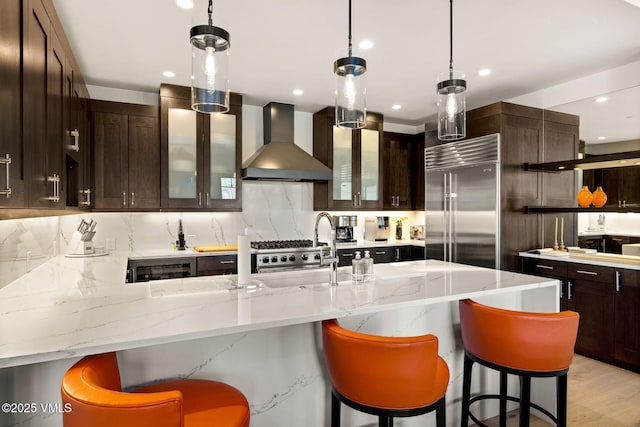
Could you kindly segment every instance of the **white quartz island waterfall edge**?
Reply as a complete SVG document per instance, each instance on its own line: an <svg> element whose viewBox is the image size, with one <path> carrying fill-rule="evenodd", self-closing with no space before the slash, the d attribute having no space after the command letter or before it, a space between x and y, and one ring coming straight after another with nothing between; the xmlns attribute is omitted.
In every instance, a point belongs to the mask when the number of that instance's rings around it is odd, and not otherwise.
<svg viewBox="0 0 640 427"><path fill-rule="evenodd" d="M123 283L128 253L116 253L105 257L81 259L55 258L0 290L0 397L8 402L60 403L59 385L64 372L83 355L117 350L124 387L170 378L202 378L228 382L241 390L251 403L251 427L291 426L322 427L329 425L329 386L322 358L318 320L337 317L344 326L365 332L392 335L436 334L439 339L439 352L445 359L451 372L447 395L447 426L460 425L460 399L462 387L462 349L456 300L469 297L491 305L517 309L557 311L559 298L558 281L538 277L429 260L375 265L376 282L360 286L347 281L334 288L327 285L222 290L233 276L192 278L130 284ZM0 426L61 427L62 414L39 412L32 414L0 414ZM533 397L542 406L553 408L555 383L534 384ZM360 427L375 424L374 418L343 407L343 426ZM292 284L303 272L254 274L254 279ZM482 387L496 386L498 380L477 369L472 394ZM432 414L395 422L400 426L430 425ZM498 408L488 405L476 413L481 416L494 416ZM515 379L510 382L511 391L517 390Z"/></svg>

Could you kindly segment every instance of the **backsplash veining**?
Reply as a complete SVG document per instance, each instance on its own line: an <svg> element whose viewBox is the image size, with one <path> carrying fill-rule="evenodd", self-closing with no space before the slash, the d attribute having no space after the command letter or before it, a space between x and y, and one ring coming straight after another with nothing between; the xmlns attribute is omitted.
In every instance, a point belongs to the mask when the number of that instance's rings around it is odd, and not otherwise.
<svg viewBox="0 0 640 427"><path fill-rule="evenodd" d="M177 240L178 220L182 218L187 245L235 245L237 236L247 229L252 240L298 239L311 239L316 213L313 209L313 184L308 183L243 182L243 212L140 212L104 213L96 212L77 215L0 221L0 287L4 286L59 253L64 253L71 237L81 219L93 219L98 222L94 242L98 248L106 248L108 239L113 239L117 251L139 251L168 248ZM409 224L423 224L423 212L333 212L337 214L358 214L358 225L354 230L355 238L362 241L364 234L364 218L368 215L384 215L409 218L403 224L403 237L408 238ZM329 240L329 226L323 222L320 227L320 239ZM395 238L395 221L391 221L390 238Z"/></svg>

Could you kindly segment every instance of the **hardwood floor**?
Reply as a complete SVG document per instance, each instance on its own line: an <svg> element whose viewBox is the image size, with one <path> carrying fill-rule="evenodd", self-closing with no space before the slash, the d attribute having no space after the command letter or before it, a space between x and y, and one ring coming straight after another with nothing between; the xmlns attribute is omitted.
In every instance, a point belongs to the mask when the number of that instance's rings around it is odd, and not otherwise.
<svg viewBox="0 0 640 427"><path fill-rule="evenodd" d="M569 373L568 386L568 427L640 427L640 374L625 370L575 354ZM508 413L508 427L518 425L518 410ZM532 417L531 427L544 427L552 425L539 419ZM498 417L484 421L489 426L499 426Z"/></svg>

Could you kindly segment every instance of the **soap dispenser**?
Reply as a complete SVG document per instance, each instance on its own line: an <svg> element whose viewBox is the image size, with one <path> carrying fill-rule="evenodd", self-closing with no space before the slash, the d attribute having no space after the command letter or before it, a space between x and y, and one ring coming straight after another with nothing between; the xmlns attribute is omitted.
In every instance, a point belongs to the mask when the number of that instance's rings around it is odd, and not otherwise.
<svg viewBox="0 0 640 427"><path fill-rule="evenodd" d="M363 280L364 267L364 263L361 257L361 252L356 250L355 257L352 261L352 280L358 282L362 282Z"/></svg>
<svg viewBox="0 0 640 427"><path fill-rule="evenodd" d="M371 281L374 279L373 266L374 262L372 258L370 257L370 253L369 251L365 251L365 255L363 261L362 259L363 267L363 280L366 281Z"/></svg>

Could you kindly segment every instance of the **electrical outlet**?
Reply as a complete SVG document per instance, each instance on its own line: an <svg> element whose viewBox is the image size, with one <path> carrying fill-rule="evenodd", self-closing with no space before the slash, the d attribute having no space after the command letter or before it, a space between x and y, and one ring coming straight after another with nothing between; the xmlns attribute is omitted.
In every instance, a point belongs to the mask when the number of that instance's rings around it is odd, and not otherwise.
<svg viewBox="0 0 640 427"><path fill-rule="evenodd" d="M116 249L116 239L114 238L107 238L106 241L106 250L108 251L112 251Z"/></svg>

